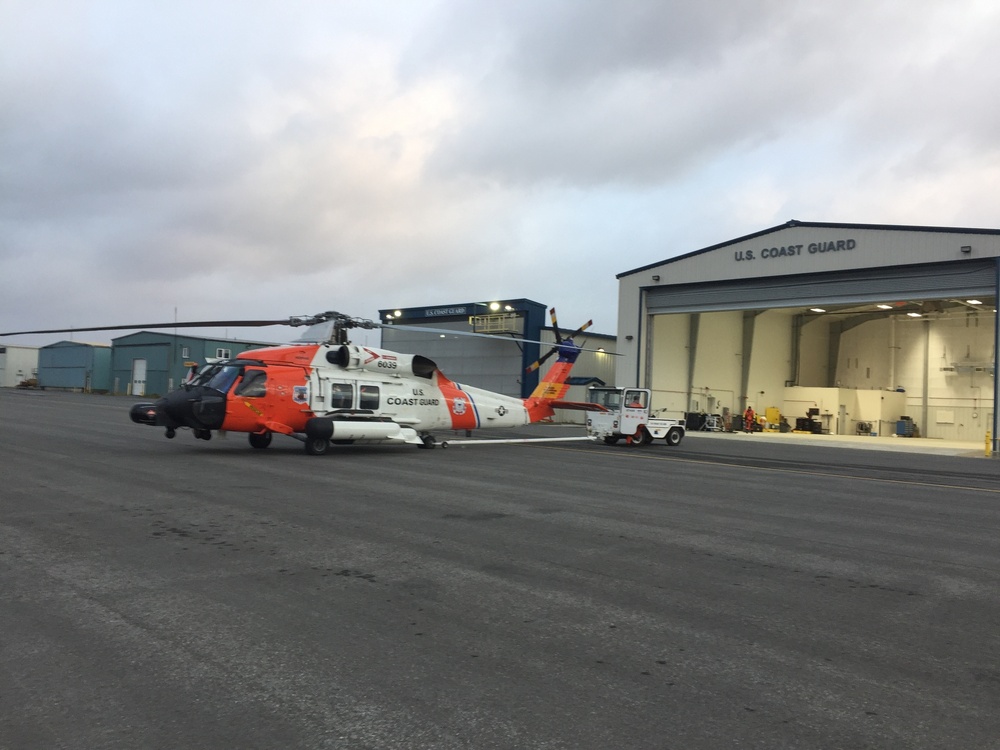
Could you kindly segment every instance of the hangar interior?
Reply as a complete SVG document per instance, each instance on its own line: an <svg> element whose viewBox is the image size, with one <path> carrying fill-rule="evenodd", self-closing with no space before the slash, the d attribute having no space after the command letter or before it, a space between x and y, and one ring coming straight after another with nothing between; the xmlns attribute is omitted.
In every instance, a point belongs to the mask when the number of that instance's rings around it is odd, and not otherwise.
<svg viewBox="0 0 1000 750"><path fill-rule="evenodd" d="M652 318L651 380L654 393L654 407L675 414L685 412L717 414L725 421L749 405L764 418L774 408L790 429L807 427L799 420L811 418L812 426L830 434L895 435L904 416L914 424L901 427L921 435L953 440L980 440L992 423L995 299L981 294L983 299L913 301L875 304L660 315ZM689 381L692 387L676 390L661 385ZM691 357L676 357L678 351L690 352Z"/></svg>
<svg viewBox="0 0 1000 750"><path fill-rule="evenodd" d="M995 363L997 358L997 284L1000 255L999 231L790 222L785 225L620 275L619 337L632 345L618 371L620 385L631 380L654 390L653 409L672 416L712 415L720 425L736 423L749 405L770 430L869 436L925 437L981 443L989 432L994 438ZM839 244L843 250L809 257L807 248Z"/></svg>

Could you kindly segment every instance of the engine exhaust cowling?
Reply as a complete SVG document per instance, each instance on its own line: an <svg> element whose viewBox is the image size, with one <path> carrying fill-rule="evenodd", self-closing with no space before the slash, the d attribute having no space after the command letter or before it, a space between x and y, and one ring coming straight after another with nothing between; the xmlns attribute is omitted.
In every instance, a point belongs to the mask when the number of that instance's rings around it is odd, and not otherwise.
<svg viewBox="0 0 1000 750"><path fill-rule="evenodd" d="M350 370L358 370L391 375L410 375L430 379L437 367L433 361L420 355L407 354L369 347L348 344L332 348L326 355L326 360L331 364Z"/></svg>

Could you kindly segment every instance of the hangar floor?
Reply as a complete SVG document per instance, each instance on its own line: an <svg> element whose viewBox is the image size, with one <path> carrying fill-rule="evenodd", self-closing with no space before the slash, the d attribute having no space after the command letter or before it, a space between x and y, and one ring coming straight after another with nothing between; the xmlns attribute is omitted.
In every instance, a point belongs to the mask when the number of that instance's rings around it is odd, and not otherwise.
<svg viewBox="0 0 1000 750"><path fill-rule="evenodd" d="M699 432L689 431L685 439L737 440L771 441L777 443L793 442L804 445L823 445L866 450L876 450L972 457L976 456L985 457L985 435L983 442L951 441L929 438L911 438L891 436L883 437L872 437L769 432L748 434L740 432L734 433Z"/></svg>

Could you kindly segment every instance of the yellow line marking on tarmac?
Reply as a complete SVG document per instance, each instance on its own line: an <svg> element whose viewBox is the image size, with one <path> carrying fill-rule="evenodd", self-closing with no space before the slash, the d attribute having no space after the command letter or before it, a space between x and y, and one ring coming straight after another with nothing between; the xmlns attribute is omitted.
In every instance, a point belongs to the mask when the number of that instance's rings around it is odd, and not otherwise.
<svg viewBox="0 0 1000 750"><path fill-rule="evenodd" d="M994 494L1000 494L1000 488L991 488L963 485L947 484L910 480L860 476L852 474L835 473L812 470L775 467L761 467L750 464L729 463L724 461L712 461L701 459L683 458L637 452L628 454L628 457L646 460L665 461L728 467L783 473L801 474L808 476L827 477L914 486L943 489L952 489L983 492ZM540 446L552 450L593 453L584 449L558 446Z"/></svg>

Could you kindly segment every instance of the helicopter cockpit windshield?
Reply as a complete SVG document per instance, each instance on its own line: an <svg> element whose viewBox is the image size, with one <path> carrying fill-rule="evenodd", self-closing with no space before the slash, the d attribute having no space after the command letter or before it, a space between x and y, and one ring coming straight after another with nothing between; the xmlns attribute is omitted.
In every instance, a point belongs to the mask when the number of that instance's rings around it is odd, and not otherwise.
<svg viewBox="0 0 1000 750"><path fill-rule="evenodd" d="M223 393L227 393L242 371L242 367L238 366L222 364L213 365L199 374L193 384L204 386Z"/></svg>

